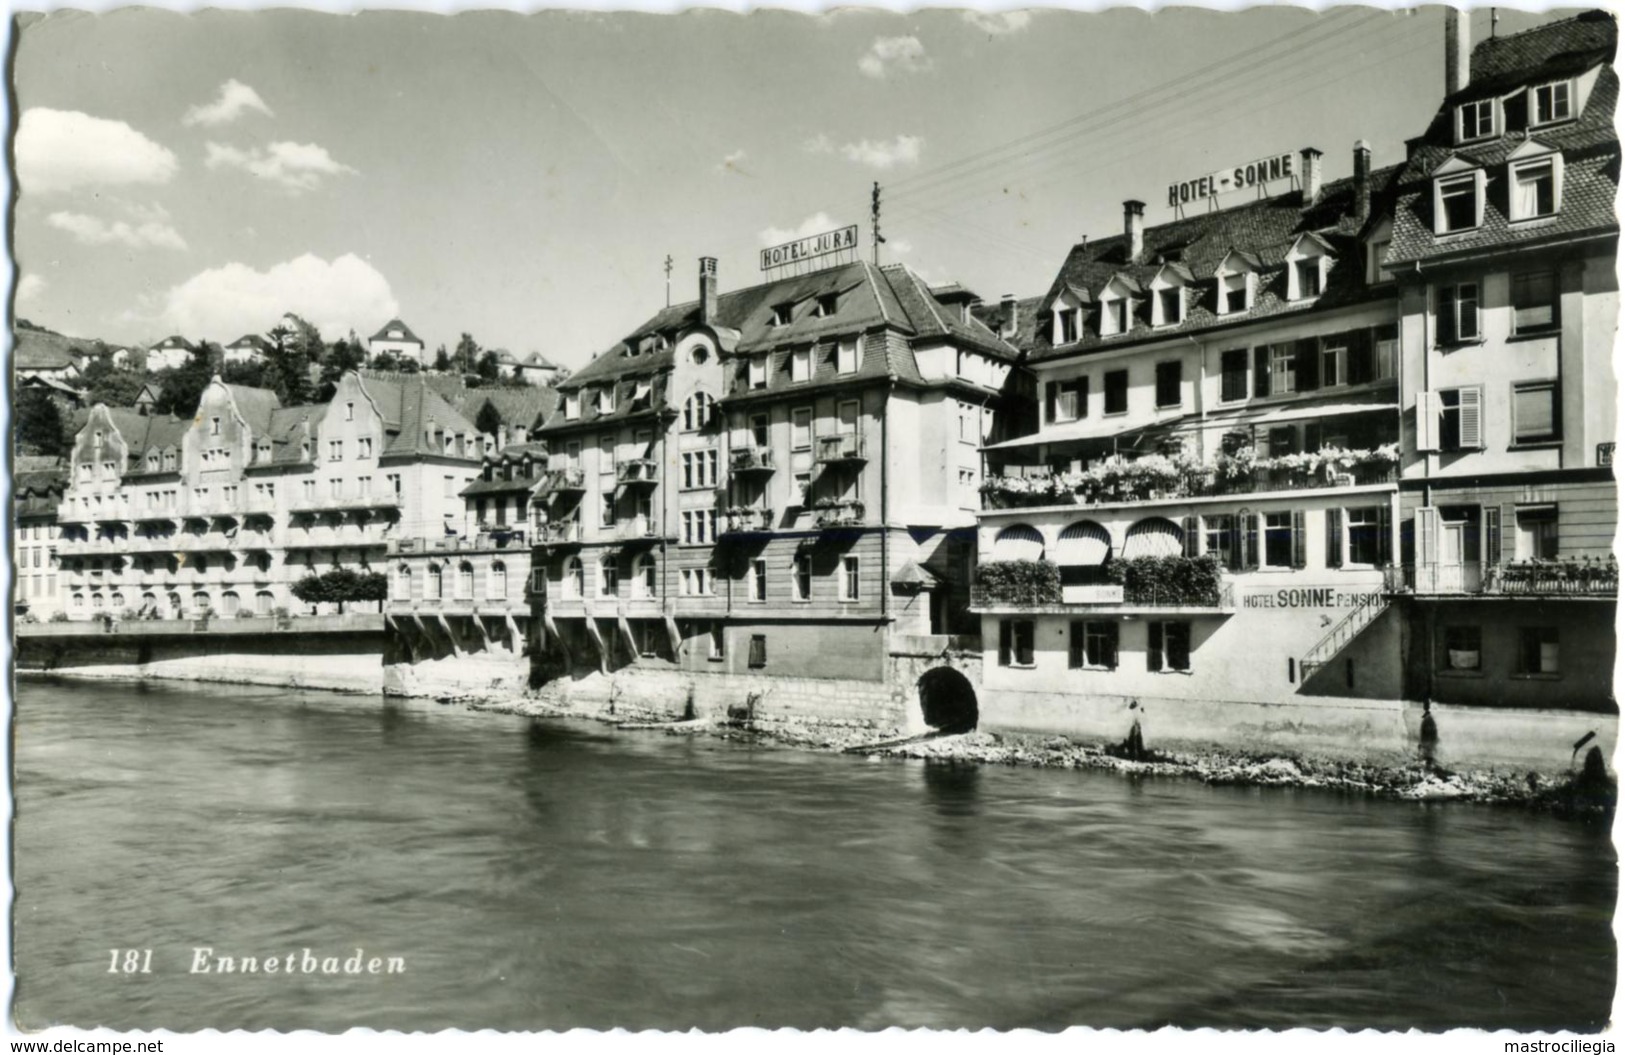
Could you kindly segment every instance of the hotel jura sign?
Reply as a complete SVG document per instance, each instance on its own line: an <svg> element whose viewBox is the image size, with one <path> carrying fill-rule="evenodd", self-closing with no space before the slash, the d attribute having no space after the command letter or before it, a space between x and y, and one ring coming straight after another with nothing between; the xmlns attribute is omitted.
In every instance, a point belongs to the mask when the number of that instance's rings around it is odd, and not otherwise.
<svg viewBox="0 0 1625 1055"><path fill-rule="evenodd" d="M851 225L843 228L813 235L761 250L761 270L767 270L847 250L855 250L858 246L858 225Z"/></svg>
<svg viewBox="0 0 1625 1055"><path fill-rule="evenodd" d="M1291 179L1297 174L1294 167L1295 155L1289 152L1245 163L1228 170L1217 171L1194 179L1172 183L1168 186L1168 203L1171 208L1213 198L1235 190L1255 187L1282 179Z"/></svg>

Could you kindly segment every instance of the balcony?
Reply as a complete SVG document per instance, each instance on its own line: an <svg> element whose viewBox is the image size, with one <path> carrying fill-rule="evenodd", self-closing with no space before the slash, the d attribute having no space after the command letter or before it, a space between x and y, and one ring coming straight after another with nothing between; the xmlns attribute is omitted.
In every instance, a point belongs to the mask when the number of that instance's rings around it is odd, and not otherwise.
<svg viewBox="0 0 1625 1055"><path fill-rule="evenodd" d="M347 496L301 497L292 502L290 508L294 513L349 512L368 512L396 510L400 507L400 498L392 493L381 495L357 495Z"/></svg>
<svg viewBox="0 0 1625 1055"><path fill-rule="evenodd" d="M1235 610L1233 584L1224 576L1220 563L1213 557L1191 558L1173 556L1122 562L1110 561L1091 570L1099 581L1086 583L1062 583L1060 568L1048 561L989 561L977 567L977 583L971 587L971 610L994 613L1075 613L1081 611L1124 612L1146 610L1167 612L1222 613Z"/></svg>
<svg viewBox="0 0 1625 1055"><path fill-rule="evenodd" d="M585 491L585 477L582 468L568 467L548 472L538 490L538 494L547 495L578 494Z"/></svg>
<svg viewBox="0 0 1625 1055"><path fill-rule="evenodd" d="M821 503L814 506L812 511L815 525L822 529L838 528L862 525L865 520L865 505L861 501L849 500Z"/></svg>
<svg viewBox="0 0 1625 1055"><path fill-rule="evenodd" d="M770 533L775 527L775 511L767 508L735 508L724 511L719 535L745 535Z"/></svg>
<svg viewBox="0 0 1625 1055"><path fill-rule="evenodd" d="M771 475L776 470L772 448L752 446L733 450L730 455L729 465L731 472L740 475Z"/></svg>
<svg viewBox="0 0 1625 1055"><path fill-rule="evenodd" d="M537 537L537 545L567 545L580 543L582 531L580 521L572 519L561 521L549 522L543 526Z"/></svg>
<svg viewBox="0 0 1625 1055"><path fill-rule="evenodd" d="M652 539L656 534L654 521L650 517L642 516L636 516L631 519L617 522L614 531L616 539L623 541L634 541Z"/></svg>
<svg viewBox="0 0 1625 1055"><path fill-rule="evenodd" d="M617 468L617 483L621 486L654 486L658 481L658 463L651 459L634 459L620 462Z"/></svg>
<svg viewBox="0 0 1625 1055"><path fill-rule="evenodd" d="M1385 571L1384 592L1394 595L1514 598L1529 597L1545 599L1568 598L1618 598L1618 564L1610 557L1605 560L1588 558L1517 561L1504 564L1491 562L1436 562L1389 566Z"/></svg>
<svg viewBox="0 0 1625 1055"><path fill-rule="evenodd" d="M820 464L861 464L868 461L864 437L856 434L841 433L833 435L818 437L815 455L816 462Z"/></svg>

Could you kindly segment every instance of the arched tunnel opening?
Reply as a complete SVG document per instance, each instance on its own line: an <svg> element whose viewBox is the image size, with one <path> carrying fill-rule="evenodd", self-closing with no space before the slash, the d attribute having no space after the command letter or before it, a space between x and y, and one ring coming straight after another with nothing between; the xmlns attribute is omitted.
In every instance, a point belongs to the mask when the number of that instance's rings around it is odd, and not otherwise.
<svg viewBox="0 0 1625 1055"><path fill-rule="evenodd" d="M979 715L976 691L966 676L956 669L943 667L927 671L919 680L917 686L923 717L926 724L943 733L959 733L973 731L977 726Z"/></svg>

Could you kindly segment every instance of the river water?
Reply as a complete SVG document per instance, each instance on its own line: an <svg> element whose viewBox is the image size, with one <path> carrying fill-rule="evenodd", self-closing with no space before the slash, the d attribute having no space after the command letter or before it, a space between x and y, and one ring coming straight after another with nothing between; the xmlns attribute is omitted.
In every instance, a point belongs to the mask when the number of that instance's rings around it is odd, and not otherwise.
<svg viewBox="0 0 1625 1055"><path fill-rule="evenodd" d="M1126 778L1112 774L877 761L463 711L431 703L219 686L52 682L21 680L16 734L15 921L18 1024L135 1028L725 1028L739 1026L1330 1026L1597 1029L1608 1019L1615 981L1616 858L1605 826L1480 806L1406 804L1316 791L1212 788L1190 780ZM191 973L196 947L227 957L401 957L404 973L354 976ZM114 950L152 949L150 973L109 972Z"/></svg>

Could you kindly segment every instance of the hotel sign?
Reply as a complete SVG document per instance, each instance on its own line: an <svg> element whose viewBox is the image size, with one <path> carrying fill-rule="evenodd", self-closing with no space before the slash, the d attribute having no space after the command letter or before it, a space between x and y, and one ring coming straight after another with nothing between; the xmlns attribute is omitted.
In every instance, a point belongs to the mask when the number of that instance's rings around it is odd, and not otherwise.
<svg viewBox="0 0 1625 1055"><path fill-rule="evenodd" d="M1231 191L1259 186L1276 180L1293 178L1296 174L1294 166L1295 155L1290 152L1246 163L1228 170L1218 171L1193 179L1170 184L1168 188L1168 203L1170 207L1178 207L1192 202L1210 199Z"/></svg>
<svg viewBox="0 0 1625 1055"><path fill-rule="evenodd" d="M1360 590L1357 586L1353 591L1347 587L1320 586L1308 586L1293 588L1254 588L1243 594L1242 607L1250 609L1356 608L1383 604L1381 589Z"/></svg>
<svg viewBox="0 0 1625 1055"><path fill-rule="evenodd" d="M843 228L810 236L762 250L760 267L763 271L847 250L855 250L858 246L858 225L850 225Z"/></svg>

